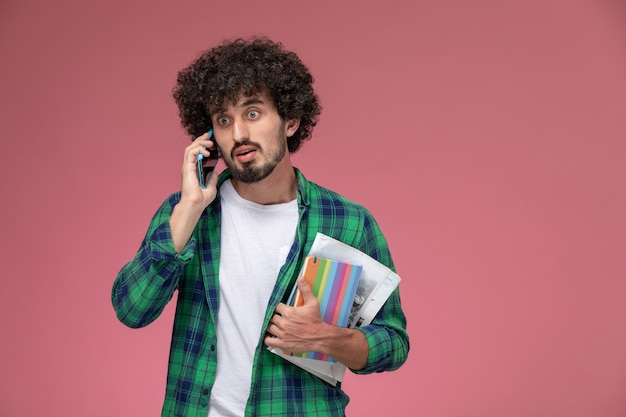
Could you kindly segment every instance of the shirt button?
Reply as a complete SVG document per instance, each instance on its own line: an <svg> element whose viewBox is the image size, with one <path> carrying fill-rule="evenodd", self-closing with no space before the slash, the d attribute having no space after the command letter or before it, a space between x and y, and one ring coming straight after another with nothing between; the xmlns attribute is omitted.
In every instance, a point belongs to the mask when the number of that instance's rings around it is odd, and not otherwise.
<svg viewBox="0 0 626 417"><path fill-rule="evenodd" d="M211 345L210 349L212 350L210 351L215 351L215 346L213 345Z"/></svg>
<svg viewBox="0 0 626 417"><path fill-rule="evenodd" d="M209 390L205 388L204 390L203 388L202 394L204 395L208 395L209 391Z"/></svg>

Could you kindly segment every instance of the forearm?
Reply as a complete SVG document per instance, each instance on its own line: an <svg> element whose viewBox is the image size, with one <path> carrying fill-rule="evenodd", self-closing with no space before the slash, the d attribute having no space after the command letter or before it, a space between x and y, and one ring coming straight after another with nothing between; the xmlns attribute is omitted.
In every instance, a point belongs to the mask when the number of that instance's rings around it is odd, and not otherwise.
<svg viewBox="0 0 626 417"><path fill-rule="evenodd" d="M335 359L357 373L368 373L386 371L391 371L397 369L405 362L408 355L409 345L408 337L404 329L398 329L374 324L358 329L341 328L326 324L318 331L312 346L310 350L323 353Z"/></svg>
<svg viewBox="0 0 626 417"><path fill-rule="evenodd" d="M119 321L132 328L142 327L152 322L160 315L164 308L171 299L176 288L182 267L178 265L176 261L158 261L152 260L147 263L141 261L137 256L133 261L129 262L120 272L114 283L112 291L112 303Z"/></svg>
<svg viewBox="0 0 626 417"><path fill-rule="evenodd" d="M354 329L341 328L326 324L319 335L318 346L311 350L323 353L335 359L349 368L356 370L363 369L367 364L369 352L369 348L367 340L363 333Z"/></svg>
<svg viewBox="0 0 626 417"><path fill-rule="evenodd" d="M192 204L188 204L181 201L174 207L169 221L173 246L177 253L181 253L183 249L187 244L201 215L203 208Z"/></svg>
<svg viewBox="0 0 626 417"><path fill-rule="evenodd" d="M397 369L406 361L410 347L408 334L406 330L406 318L401 306L399 287L394 290L381 309L368 325L359 327L358 331L362 332L367 340L369 348L369 353L366 366L358 370L353 368L354 373L364 374L376 372L391 371ZM363 228L364 232L358 248L395 272L393 261L385 238L373 217L366 217L366 222Z"/></svg>
<svg viewBox="0 0 626 417"><path fill-rule="evenodd" d="M396 289L371 323L366 326L359 327L358 331L363 333L368 343L369 349L369 353L366 367L357 370L353 368L356 373L366 374L375 372L390 371L397 369L406 361L410 347L408 334L406 330L406 319L400 305L400 301L398 289Z"/></svg>
<svg viewBox="0 0 626 417"><path fill-rule="evenodd" d="M193 257L195 241L190 242L179 254L173 246L169 222L174 206L179 202L179 197L175 194L165 201L153 217L143 241L135 257L122 268L114 283L112 291L112 304L120 321L130 327L143 327L158 317L167 303L170 301L177 286L185 264Z"/></svg>

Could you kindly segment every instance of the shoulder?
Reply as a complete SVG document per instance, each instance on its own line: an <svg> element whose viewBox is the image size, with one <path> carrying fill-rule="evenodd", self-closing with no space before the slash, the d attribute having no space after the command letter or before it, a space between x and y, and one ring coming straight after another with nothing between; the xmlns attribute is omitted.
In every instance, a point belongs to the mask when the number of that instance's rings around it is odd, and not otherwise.
<svg viewBox="0 0 626 417"><path fill-rule="evenodd" d="M299 191L301 200L305 206L309 206L314 209L320 209L325 211L332 210L346 210L356 215L358 214L367 216L371 216L369 210L362 205L349 199L335 191L320 185L305 178L301 172L297 171L298 173ZM333 212L329 212L325 214L333 214Z"/></svg>
<svg viewBox="0 0 626 417"><path fill-rule="evenodd" d="M313 182L307 181L306 188L306 198L303 199L303 205L306 206L313 221L316 219L322 224L333 224L341 228L352 230L361 230L376 222L371 212L363 205L347 198L339 193Z"/></svg>
<svg viewBox="0 0 626 417"><path fill-rule="evenodd" d="M302 188L301 192L302 204L308 210L307 223L311 237L316 232L323 233L360 250L391 267L392 265L386 241L375 218L367 208L360 204L349 199L334 191L307 180L299 172L299 187Z"/></svg>
<svg viewBox="0 0 626 417"><path fill-rule="evenodd" d="M181 196L181 192L179 191L173 193L168 196L164 203L165 204L172 206L176 205L179 201L180 203Z"/></svg>
<svg viewBox="0 0 626 417"><path fill-rule="evenodd" d="M157 210L155 215L171 213L174 207L180 200L181 196L181 192L179 191L171 194L165 199Z"/></svg>

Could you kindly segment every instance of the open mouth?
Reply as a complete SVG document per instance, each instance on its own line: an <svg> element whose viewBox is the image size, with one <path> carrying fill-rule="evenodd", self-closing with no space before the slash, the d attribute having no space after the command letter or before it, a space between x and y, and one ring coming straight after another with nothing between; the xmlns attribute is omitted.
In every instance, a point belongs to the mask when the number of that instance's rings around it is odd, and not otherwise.
<svg viewBox="0 0 626 417"><path fill-rule="evenodd" d="M235 155L238 160L242 163L246 163L252 161L255 157L257 150L257 148L253 146L246 145L242 145L235 151Z"/></svg>

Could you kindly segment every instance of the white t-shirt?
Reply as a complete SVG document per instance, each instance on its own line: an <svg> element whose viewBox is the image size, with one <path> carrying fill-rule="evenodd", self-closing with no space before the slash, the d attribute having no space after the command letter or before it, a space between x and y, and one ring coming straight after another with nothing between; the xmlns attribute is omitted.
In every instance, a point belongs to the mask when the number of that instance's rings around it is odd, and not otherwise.
<svg viewBox="0 0 626 417"><path fill-rule="evenodd" d="M246 200L239 196L230 181L225 181L220 188L222 214L220 266L219 270L220 304L217 323L217 369L215 382L211 393L208 417L243 416L250 391L252 366L255 350L265 331L262 326L268 302L280 270L293 243L298 221L297 201L273 205L262 205Z"/></svg>

